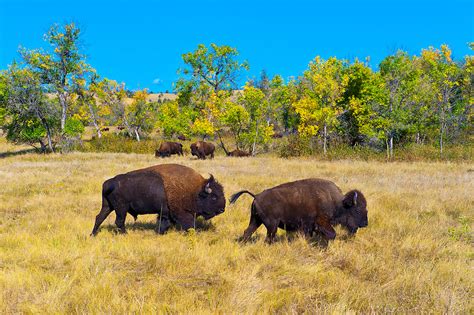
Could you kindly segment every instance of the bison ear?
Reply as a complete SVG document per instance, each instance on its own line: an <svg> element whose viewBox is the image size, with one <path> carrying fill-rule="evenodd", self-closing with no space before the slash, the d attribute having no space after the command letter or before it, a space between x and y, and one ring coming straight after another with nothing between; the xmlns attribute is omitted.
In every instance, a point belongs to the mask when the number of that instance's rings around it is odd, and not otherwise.
<svg viewBox="0 0 474 315"><path fill-rule="evenodd" d="M352 190L347 193L346 194L343 200L343 204L345 208L349 208L357 205L358 195L357 191L353 190Z"/></svg>

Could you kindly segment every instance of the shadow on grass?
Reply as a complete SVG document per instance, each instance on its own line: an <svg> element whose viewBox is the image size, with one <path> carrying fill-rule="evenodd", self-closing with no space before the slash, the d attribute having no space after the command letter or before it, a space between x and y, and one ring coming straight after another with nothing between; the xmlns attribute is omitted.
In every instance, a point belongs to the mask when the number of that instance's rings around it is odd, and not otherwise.
<svg viewBox="0 0 474 315"><path fill-rule="evenodd" d="M138 220L134 222L129 222L125 224L126 231L140 231L151 230L155 231L157 226L156 222L139 222ZM204 219L200 217L196 219L196 231L215 231L216 229L212 222L204 220ZM103 225L101 228L110 232L119 233L118 229L114 223L112 224ZM168 232L173 231L184 231L179 224L172 224L168 230Z"/></svg>
<svg viewBox="0 0 474 315"><path fill-rule="evenodd" d="M26 149L17 151L1 152L0 155L0 159L6 158L14 156L22 155L30 153L37 153L39 152L37 149L33 148L29 149Z"/></svg>
<svg viewBox="0 0 474 315"><path fill-rule="evenodd" d="M274 243L282 242L286 242L290 243L300 238L304 238L310 245L324 249L328 247L331 242L324 238L322 234L318 233L314 233L312 237L308 238L299 232L290 232L286 231L286 234L282 235L277 235L275 238ZM240 236L234 239L237 242L243 245L248 244L253 244L263 239L262 235L255 234L247 241L243 243L243 236ZM350 241L354 238L354 235L348 234L342 234L336 238L340 240L345 242Z"/></svg>

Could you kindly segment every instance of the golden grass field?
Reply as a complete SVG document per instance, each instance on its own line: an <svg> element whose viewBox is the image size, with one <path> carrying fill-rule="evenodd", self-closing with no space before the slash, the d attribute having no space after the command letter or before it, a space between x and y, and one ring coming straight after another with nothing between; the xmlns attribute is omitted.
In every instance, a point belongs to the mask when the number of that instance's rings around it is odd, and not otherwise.
<svg viewBox="0 0 474 315"><path fill-rule="evenodd" d="M5 154L0 163L0 313L294 313L388 313L455 313L466 314L474 312L474 239L473 235L474 209L474 163L392 163L349 161L323 162L312 159L246 158L228 158L219 156L215 160L197 161L188 156L163 160L148 155L79 153L41 155L29 153L22 155ZM197 170L205 176L210 172L223 184L227 198L234 192L244 188L256 193L283 182L309 177L321 177L335 181L345 191L354 188L362 190L368 200L369 226L360 230L354 238L344 238L345 232L338 228L338 238L326 248L310 243L298 235L287 235L279 229L277 242L272 245L264 244L266 228L260 227L253 243L242 244L237 241L248 224L251 198L243 197L234 205L201 229L187 233L172 228L164 237L154 233L155 215L140 216L137 222L127 216L128 235L114 234L114 213L105 221L97 237L88 237L101 204L101 183L116 174L160 163L179 162ZM0 152L20 150L0 140Z"/></svg>

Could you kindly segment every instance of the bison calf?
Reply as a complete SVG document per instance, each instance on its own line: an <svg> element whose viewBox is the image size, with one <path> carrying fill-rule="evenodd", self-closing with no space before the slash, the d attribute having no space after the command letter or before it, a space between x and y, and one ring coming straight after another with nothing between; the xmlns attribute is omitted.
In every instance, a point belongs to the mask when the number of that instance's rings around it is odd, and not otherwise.
<svg viewBox="0 0 474 315"><path fill-rule="evenodd" d="M234 157L246 157L251 156L251 154L242 150L238 149L232 151L227 153L227 156Z"/></svg>
<svg viewBox="0 0 474 315"><path fill-rule="evenodd" d="M238 192L231 196L230 203L234 203L244 193L250 194L254 199L251 208L251 216L249 225L243 235L243 241L248 241L257 228L263 223L267 229L267 242L273 243L278 227L290 231L301 230L307 238L312 236L313 232L320 232L326 240L334 239L336 235L333 225L340 224L352 234L356 233L357 229L368 225L366 199L359 190L351 190L344 195L341 191L333 182L321 179L306 179L280 185L264 191L257 196L246 190Z"/></svg>

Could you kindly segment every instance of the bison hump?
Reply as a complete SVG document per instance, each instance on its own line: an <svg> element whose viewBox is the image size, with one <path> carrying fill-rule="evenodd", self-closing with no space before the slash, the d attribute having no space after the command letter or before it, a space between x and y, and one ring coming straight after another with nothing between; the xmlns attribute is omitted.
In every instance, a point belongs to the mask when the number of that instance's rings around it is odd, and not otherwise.
<svg viewBox="0 0 474 315"><path fill-rule="evenodd" d="M206 180L198 173L189 167L177 164L162 164L148 168L151 170L160 174L162 178L168 202L168 206L171 212L178 211L197 212L197 207L196 203L198 194Z"/></svg>

